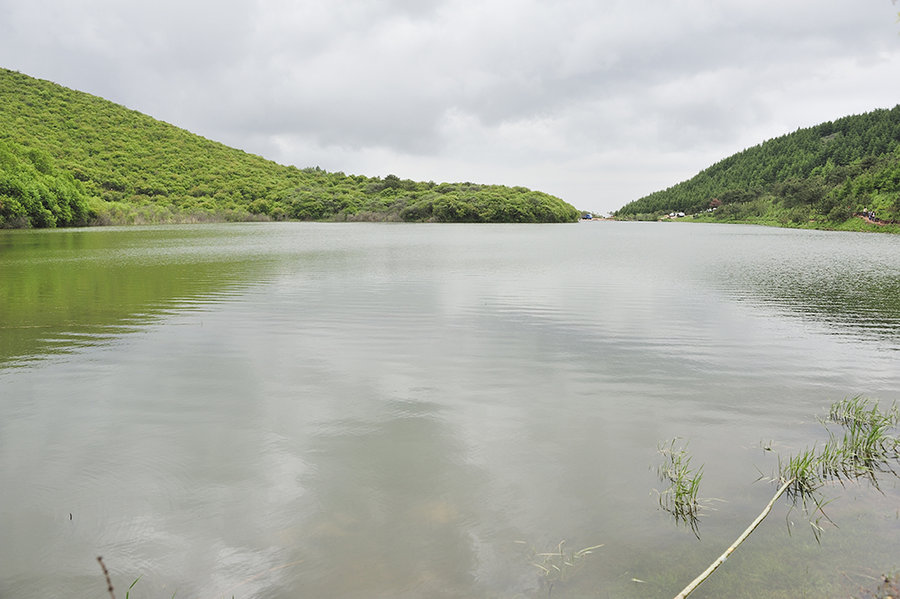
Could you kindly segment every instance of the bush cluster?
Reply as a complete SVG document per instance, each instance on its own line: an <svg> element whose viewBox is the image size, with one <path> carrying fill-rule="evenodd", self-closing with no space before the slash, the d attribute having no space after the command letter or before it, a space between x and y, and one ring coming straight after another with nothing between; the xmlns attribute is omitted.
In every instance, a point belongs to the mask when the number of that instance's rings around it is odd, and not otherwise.
<svg viewBox="0 0 900 599"><path fill-rule="evenodd" d="M370 177L283 165L226 146L94 96L0 68L0 227L43 227L136 222L177 222L203 220L392 220L456 222L570 222L579 218L576 209L557 197L519 187L457 183L416 182L393 175Z"/></svg>

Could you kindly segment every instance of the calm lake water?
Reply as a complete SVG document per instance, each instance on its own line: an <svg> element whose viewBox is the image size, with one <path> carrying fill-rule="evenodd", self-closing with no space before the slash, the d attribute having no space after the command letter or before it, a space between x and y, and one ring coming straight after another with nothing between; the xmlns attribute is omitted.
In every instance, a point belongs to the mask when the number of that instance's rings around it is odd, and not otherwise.
<svg viewBox="0 0 900 599"><path fill-rule="evenodd" d="M254 224L48 231L0 231L0 598L106 597L97 555L103 555L120 598L139 575L131 597L258 598L453 598L672 597L730 544L772 497L777 460L828 438L819 420L833 401L862 394L887 404L900 400L900 237L737 226L600 222L559 225ZM802 514L785 500L694 597L837 597L875 586L879 573L900 568L900 484L885 476L879 492L866 483L827 488L831 520L818 544ZM679 436L705 471L699 496L708 500L697 538L658 507L657 446ZM534 562L563 542L571 550L603 544L551 587Z"/></svg>

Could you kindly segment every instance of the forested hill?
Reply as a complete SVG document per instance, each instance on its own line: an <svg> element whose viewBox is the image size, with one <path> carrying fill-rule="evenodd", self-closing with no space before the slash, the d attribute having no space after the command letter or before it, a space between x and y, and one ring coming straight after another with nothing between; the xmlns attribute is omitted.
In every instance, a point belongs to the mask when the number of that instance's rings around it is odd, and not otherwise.
<svg viewBox="0 0 900 599"><path fill-rule="evenodd" d="M201 137L103 99L5 69L0 69L0 227L46 227L91 224L116 224L260 219L341 220L391 220L457 222L564 222L578 219L575 208L554 196L520 187L458 183L415 182L392 175L374 178L326 172L318 168L284 166Z"/></svg>
<svg viewBox="0 0 900 599"><path fill-rule="evenodd" d="M900 105L889 110L878 110L825 123L770 140L731 156L707 168L691 179L627 204L614 214L620 218L655 219L667 214L681 212L708 220L756 222L794 226L817 226L833 228L853 228L862 221L859 215L875 213L872 222L900 221Z"/></svg>

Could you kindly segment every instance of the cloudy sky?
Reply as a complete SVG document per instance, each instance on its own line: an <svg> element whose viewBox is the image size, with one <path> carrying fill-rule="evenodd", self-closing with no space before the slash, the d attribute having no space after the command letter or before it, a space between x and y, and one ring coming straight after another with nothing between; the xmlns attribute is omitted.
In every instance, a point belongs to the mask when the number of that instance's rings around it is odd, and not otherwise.
<svg viewBox="0 0 900 599"><path fill-rule="evenodd" d="M557 195L578 207L603 212L690 177L721 158L797 128L900 103L900 5L887 0L222 0L0 0L0 66L98 95L202 135L282 163L372 176L392 174L416 180L461 181L522 185Z"/></svg>

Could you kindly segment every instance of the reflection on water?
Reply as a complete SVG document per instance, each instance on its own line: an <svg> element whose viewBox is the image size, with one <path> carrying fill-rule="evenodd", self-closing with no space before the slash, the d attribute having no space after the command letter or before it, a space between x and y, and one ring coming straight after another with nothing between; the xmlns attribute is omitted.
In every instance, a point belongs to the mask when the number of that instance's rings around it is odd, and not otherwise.
<svg viewBox="0 0 900 599"><path fill-rule="evenodd" d="M308 454L318 467L303 481L315 494L298 507L305 516L291 526L306 558L296 585L301 594L313 596L363 596L370 588L400 596L441 596L448 589L469 588L474 565L472 526L476 524L479 472L466 464L465 453L451 430L446 430L436 407L425 402L409 401L382 405L383 415L363 421L342 419L313 437ZM334 556L340 554L342 561L353 568L337 580L329 570Z"/></svg>
<svg viewBox="0 0 900 599"><path fill-rule="evenodd" d="M0 232L0 590L0 597L99 596L105 591L94 557L103 554L119 591L141 574L140 596L241 597L671 597L707 565L764 506L774 489L755 479L776 467L775 453L760 450L762 439L788 454L822 439L816 417L831 401L860 392L885 401L900 399L900 307L897 302L900 261L897 238L725 226L584 223L568 226L455 226L272 224L46 232ZM898 567L900 488L890 479L880 495L862 486L839 490L829 513L842 527L827 530L821 547L799 527L787 535L785 504L695 596L794 596L806 592L855 592L863 576ZM705 464L702 495L726 500L703 518L700 542L657 509L657 442L678 436L688 440L696 462ZM564 538L569 549L604 544L571 580L550 587L542 579L528 550L553 551Z"/></svg>
<svg viewBox="0 0 900 599"><path fill-rule="evenodd" d="M757 243L759 236L739 237L733 242L718 274L736 296L780 309L829 326L833 333L866 337L877 336L896 340L900 329L900 267L896 259L897 241L892 237L820 232L793 232L787 235L779 229L761 234L767 238L765 246L748 253L743 246Z"/></svg>
<svg viewBox="0 0 900 599"><path fill-rule="evenodd" d="M232 245L223 244L222 228L184 230L160 227L151 229L54 230L50 231L5 231L0 234L0 270L3 280L0 290L0 365L11 360L37 358L83 346L105 342L170 310L181 310L197 297L208 303L231 292L236 284L249 281L265 256L258 245L246 244L247 253L235 253ZM228 233L239 238L253 233L235 231Z"/></svg>

